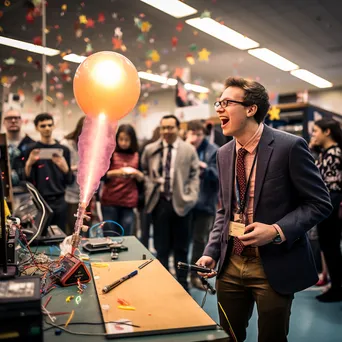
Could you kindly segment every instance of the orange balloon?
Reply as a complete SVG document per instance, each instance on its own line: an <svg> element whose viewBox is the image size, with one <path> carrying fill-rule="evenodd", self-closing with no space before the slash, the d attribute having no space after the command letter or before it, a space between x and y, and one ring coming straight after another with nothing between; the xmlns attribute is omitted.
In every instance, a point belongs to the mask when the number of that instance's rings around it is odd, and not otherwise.
<svg viewBox="0 0 342 342"><path fill-rule="evenodd" d="M118 120L128 114L135 107L140 95L140 81L137 70L130 60L124 56L115 52L108 51L104 51L93 54L83 61L76 71L73 83L73 89L75 98L79 106L86 115L92 117L96 117L104 113L108 119L112 121Z"/></svg>

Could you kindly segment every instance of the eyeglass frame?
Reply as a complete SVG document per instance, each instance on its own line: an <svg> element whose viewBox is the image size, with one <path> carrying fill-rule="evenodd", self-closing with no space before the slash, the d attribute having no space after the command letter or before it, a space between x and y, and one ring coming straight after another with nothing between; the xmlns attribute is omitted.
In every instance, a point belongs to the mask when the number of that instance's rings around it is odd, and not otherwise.
<svg viewBox="0 0 342 342"><path fill-rule="evenodd" d="M16 120L14 121L19 121L23 118L20 116L7 116L9 117L5 117L4 120L7 121L11 121Z"/></svg>
<svg viewBox="0 0 342 342"><path fill-rule="evenodd" d="M214 104L215 109L217 109L220 105L223 108L225 108L229 106L229 102L232 103L240 104L245 107L251 106L253 104L249 103L248 103L244 101L239 101L227 99L224 99L220 101L215 101ZM225 106L222 105L223 100L224 101L227 101L227 105ZM219 105L216 105L217 104Z"/></svg>

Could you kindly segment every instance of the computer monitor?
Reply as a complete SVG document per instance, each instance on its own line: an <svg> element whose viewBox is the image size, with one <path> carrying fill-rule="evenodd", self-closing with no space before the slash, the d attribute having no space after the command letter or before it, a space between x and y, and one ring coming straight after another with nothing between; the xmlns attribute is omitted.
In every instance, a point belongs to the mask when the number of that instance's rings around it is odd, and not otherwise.
<svg viewBox="0 0 342 342"><path fill-rule="evenodd" d="M26 185L28 191L30 195L29 199L21 203L21 205L17 208L13 214L13 216L20 218L23 232L26 236L27 241L29 245L38 244L50 244L62 242L67 235L58 227L50 224L53 213L53 211L32 183L27 182Z"/></svg>

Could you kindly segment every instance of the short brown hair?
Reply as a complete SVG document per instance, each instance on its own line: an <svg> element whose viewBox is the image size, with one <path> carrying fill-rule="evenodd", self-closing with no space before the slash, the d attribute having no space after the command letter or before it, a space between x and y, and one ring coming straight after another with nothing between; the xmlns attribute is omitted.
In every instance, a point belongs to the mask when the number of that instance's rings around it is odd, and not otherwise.
<svg viewBox="0 0 342 342"><path fill-rule="evenodd" d="M203 122L200 120L191 120L193 121L189 121L187 125L187 130L195 131L202 130L205 135L206 133L206 129Z"/></svg>
<svg viewBox="0 0 342 342"><path fill-rule="evenodd" d="M270 107L269 98L268 94L264 86L259 83L255 81L250 81L246 79L242 78L234 77L228 77L225 82L225 89L229 87L237 87L245 91L244 101L247 105L251 105L255 104L258 108L254 118L258 122L256 123L261 123L265 118Z"/></svg>

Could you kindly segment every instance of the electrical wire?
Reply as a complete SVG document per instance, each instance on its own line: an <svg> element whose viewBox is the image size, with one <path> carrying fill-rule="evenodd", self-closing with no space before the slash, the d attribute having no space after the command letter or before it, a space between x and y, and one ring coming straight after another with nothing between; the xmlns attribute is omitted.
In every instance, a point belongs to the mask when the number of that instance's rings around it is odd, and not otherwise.
<svg viewBox="0 0 342 342"><path fill-rule="evenodd" d="M106 223L112 223L116 225L120 228L122 233L121 236L124 236L124 229L120 224L115 221L111 220L106 220L104 221L103 221L94 225L91 228L90 226L89 232L89 236L91 236L92 230L99 226L101 226L101 227ZM114 231L114 233L118 234L120 237L120 234Z"/></svg>
<svg viewBox="0 0 342 342"><path fill-rule="evenodd" d="M218 304L225 317L229 327L230 332L234 340L234 342L238 342L238 341L233 330L228 318L228 317L222 306L220 302L218 302Z"/></svg>
<svg viewBox="0 0 342 342"><path fill-rule="evenodd" d="M203 308L205 304L208 292L208 288L207 288L204 296L201 304L201 308Z"/></svg>
<svg viewBox="0 0 342 342"><path fill-rule="evenodd" d="M78 332L72 331L60 325L55 324L51 322L46 321L44 322L52 327L47 328L43 330L44 332L54 328L57 328L62 330L70 334L76 335L93 336L106 336L109 334L105 333L98 333ZM132 324L127 323L127 322L114 321L110 321L108 322L83 322L69 323L69 325L101 325L111 323L117 324L126 325L138 328L140 328L140 326Z"/></svg>

